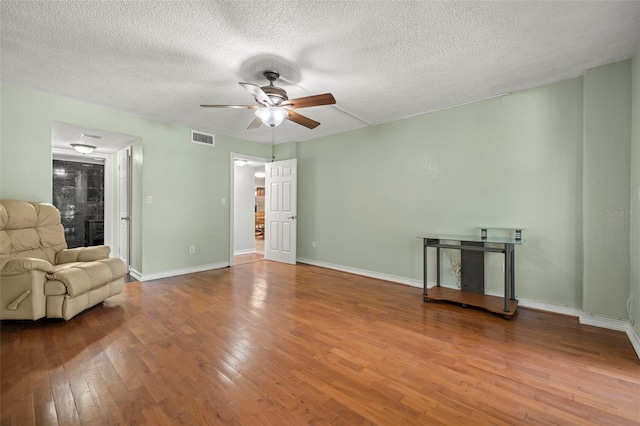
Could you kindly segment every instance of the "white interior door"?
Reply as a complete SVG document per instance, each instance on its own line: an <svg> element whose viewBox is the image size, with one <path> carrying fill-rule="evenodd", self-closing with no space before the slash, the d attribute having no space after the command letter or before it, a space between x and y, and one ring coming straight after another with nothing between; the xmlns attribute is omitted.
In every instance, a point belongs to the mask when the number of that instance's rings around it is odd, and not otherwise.
<svg viewBox="0 0 640 426"><path fill-rule="evenodd" d="M125 263L127 272L129 272L130 260L130 225L131 221L130 216L131 209L130 202L130 160L131 152L129 147L118 152L118 201L119 223L118 244L119 256Z"/></svg>
<svg viewBox="0 0 640 426"><path fill-rule="evenodd" d="M264 259L291 264L296 264L297 214L297 159L266 163L265 170L265 250Z"/></svg>

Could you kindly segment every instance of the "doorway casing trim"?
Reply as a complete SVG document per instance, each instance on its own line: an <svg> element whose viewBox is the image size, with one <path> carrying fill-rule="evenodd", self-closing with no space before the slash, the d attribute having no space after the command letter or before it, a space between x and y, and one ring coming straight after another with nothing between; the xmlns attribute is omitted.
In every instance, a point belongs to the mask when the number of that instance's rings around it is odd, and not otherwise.
<svg viewBox="0 0 640 426"><path fill-rule="evenodd" d="M235 213L234 204L235 174L234 172L235 168L234 160L241 159L265 163L265 164L271 161L271 159L232 152L230 154L230 184L229 207L230 216L229 261L229 266L234 266L234 217Z"/></svg>

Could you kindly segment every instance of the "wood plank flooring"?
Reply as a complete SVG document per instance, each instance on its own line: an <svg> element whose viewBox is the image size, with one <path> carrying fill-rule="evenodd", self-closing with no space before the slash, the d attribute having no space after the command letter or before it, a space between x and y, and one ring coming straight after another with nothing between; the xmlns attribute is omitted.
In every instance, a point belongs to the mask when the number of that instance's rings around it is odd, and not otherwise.
<svg viewBox="0 0 640 426"><path fill-rule="evenodd" d="M252 254L248 254L238 255L234 256L234 265L239 265L247 263L259 262L264 260L264 256L263 254L255 253L250 253Z"/></svg>
<svg viewBox="0 0 640 426"><path fill-rule="evenodd" d="M578 319L520 308L510 321L478 309L467 309L445 302L423 303L420 289L305 265L291 266L261 260L224 269L146 282L128 282L123 293L69 321L1 322L1 410L0 425L172 425L177 424L312 425L539 424L640 425L640 363L625 333L579 325Z"/></svg>

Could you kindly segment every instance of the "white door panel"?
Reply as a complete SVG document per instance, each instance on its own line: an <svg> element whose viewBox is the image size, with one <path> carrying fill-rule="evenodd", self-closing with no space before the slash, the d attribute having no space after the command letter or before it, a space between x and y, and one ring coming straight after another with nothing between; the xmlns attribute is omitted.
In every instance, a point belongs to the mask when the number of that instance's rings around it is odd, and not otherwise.
<svg viewBox="0 0 640 426"><path fill-rule="evenodd" d="M270 195L270 201L266 204L270 206L270 211L278 211L279 206L278 208L280 198L279 193L280 185L277 183L272 183L269 186L271 194Z"/></svg>
<svg viewBox="0 0 640 426"><path fill-rule="evenodd" d="M283 222L282 227L282 249L283 253L291 253L291 233L292 223L290 222Z"/></svg>
<svg viewBox="0 0 640 426"><path fill-rule="evenodd" d="M292 264L296 264L297 212L297 159L266 163L266 181L264 186L268 189L265 196L266 200L265 222L269 224L265 238L265 259Z"/></svg>
<svg viewBox="0 0 640 426"><path fill-rule="evenodd" d="M278 240L278 234L279 236L278 227L278 222L268 222L270 223L268 236L269 235L270 235L268 247L269 247L270 251L279 251Z"/></svg>

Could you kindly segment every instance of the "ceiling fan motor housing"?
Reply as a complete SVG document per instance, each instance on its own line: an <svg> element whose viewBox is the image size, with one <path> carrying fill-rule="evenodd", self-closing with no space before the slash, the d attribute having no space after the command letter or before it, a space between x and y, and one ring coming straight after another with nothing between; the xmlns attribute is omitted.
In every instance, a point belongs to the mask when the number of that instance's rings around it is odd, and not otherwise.
<svg viewBox="0 0 640 426"><path fill-rule="evenodd" d="M268 97L272 100L274 104L278 105L282 102L289 99L285 90L279 87L272 85L261 87L261 88Z"/></svg>
<svg viewBox="0 0 640 426"><path fill-rule="evenodd" d="M280 77L279 73L272 71L268 70L263 72L264 77L271 83L267 86L260 87L267 95L272 101L275 105L279 105L282 101L288 100L287 92L283 89L272 84Z"/></svg>

